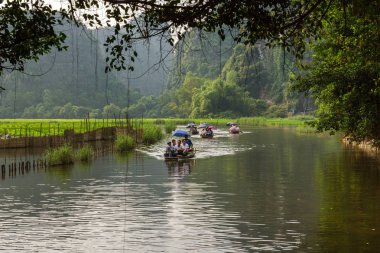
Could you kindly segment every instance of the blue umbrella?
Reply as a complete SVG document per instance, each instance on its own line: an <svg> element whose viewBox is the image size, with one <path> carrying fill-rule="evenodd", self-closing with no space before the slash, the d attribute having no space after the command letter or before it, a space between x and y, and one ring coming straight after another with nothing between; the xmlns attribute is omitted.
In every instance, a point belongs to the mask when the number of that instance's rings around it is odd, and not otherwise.
<svg viewBox="0 0 380 253"><path fill-rule="evenodd" d="M188 136L190 135L189 132L188 132L184 130L178 129L174 131L173 132L173 136L182 137Z"/></svg>
<svg viewBox="0 0 380 253"><path fill-rule="evenodd" d="M203 123L199 125L198 128L206 128L210 125L207 123Z"/></svg>

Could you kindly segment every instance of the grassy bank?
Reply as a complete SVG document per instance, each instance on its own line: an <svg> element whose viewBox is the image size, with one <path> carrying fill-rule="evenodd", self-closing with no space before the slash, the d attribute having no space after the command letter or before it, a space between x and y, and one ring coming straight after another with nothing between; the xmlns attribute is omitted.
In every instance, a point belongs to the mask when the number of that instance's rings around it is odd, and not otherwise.
<svg viewBox="0 0 380 253"><path fill-rule="evenodd" d="M83 120L79 119L2 119L0 122L0 134L3 135L8 134L12 137L29 136L40 136L63 135L65 129L73 129L75 133L81 133L105 127L118 126L126 126L126 120L98 119ZM166 133L170 133L175 129L177 125L185 125L190 122L201 123L205 122L219 126L223 126L227 123L233 121L243 126L258 126L262 127L269 126L293 126L304 125L305 121L309 121L313 119L312 117L302 116L297 116L290 118L275 118L253 117L248 117L232 119L221 118L217 119L182 119L178 118L172 119L143 119L136 119L130 120L134 128L142 128L146 129L147 137L144 141L146 143L150 143L159 137L155 131L151 129L151 126L160 126L164 129Z"/></svg>
<svg viewBox="0 0 380 253"><path fill-rule="evenodd" d="M164 125L167 133L171 133L173 126L180 125L185 125L190 122L194 122L197 124L203 123L207 123L218 126L225 126L229 122L236 122L240 125L245 126L258 126L262 127L279 126L301 126L305 125L305 122L310 121L315 119L309 116L295 116L297 117L285 118L276 118L254 117L247 117L231 119L224 118L212 119L167 119L144 119L144 124L149 123L160 125Z"/></svg>

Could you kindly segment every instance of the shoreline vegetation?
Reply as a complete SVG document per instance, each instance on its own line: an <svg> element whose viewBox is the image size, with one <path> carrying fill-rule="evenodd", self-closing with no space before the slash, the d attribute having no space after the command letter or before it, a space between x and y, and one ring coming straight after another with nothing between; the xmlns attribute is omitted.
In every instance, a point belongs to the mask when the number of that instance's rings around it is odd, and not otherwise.
<svg viewBox="0 0 380 253"><path fill-rule="evenodd" d="M0 119L0 134L3 138L7 133L11 138L22 137L43 136L62 135L66 129L74 130L75 133L83 133L97 129L114 126L119 127L127 126L127 119L39 119ZM254 117L246 117L234 119L220 118L215 118L211 119L205 118L192 119L168 118L161 119L149 118L143 118L129 119L128 121L133 129L142 128L153 125L163 126L166 133L169 133L175 129L177 125L185 125L188 123L193 121L197 123L205 122L219 126L225 126L227 122L234 121L243 126L263 127L278 126L303 126L308 121L314 120L315 118L311 116L295 116L290 118L276 118ZM147 138L146 142L151 142Z"/></svg>
<svg viewBox="0 0 380 253"><path fill-rule="evenodd" d="M133 150L137 145L148 145L156 143L176 129L177 125L185 125L192 121L198 124L204 122L218 126L226 126L227 122L236 121L240 126L255 127L283 127L290 126L297 127L297 132L306 133L314 133L313 129L305 123L315 118L308 116L299 116L290 118L274 118L252 117L233 119L221 118L215 119L175 119L171 118L167 119L130 119L128 122L133 129L142 129L143 135L140 139L124 134L117 134L114 143L116 152L123 153ZM105 127L115 126L116 127L128 127L126 119L107 120L103 119L78 120L74 119L14 119L1 119L0 133L3 139L5 135L11 136L8 138L15 138L25 136L31 137L55 135L62 135L67 128L77 133L82 133ZM86 144L78 150L74 149L70 144L66 143L64 145L46 150L43 155L51 166L57 165L72 164L76 161L90 161L94 155L94 151L92 147Z"/></svg>

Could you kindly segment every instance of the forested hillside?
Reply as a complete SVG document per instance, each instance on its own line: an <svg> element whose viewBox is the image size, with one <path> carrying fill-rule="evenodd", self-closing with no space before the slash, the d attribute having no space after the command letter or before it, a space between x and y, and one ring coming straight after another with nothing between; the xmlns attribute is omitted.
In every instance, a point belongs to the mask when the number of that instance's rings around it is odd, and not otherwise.
<svg viewBox="0 0 380 253"><path fill-rule="evenodd" d="M148 117L222 117L255 116L285 117L295 113L308 111L308 105L302 97L289 91L289 78L296 70L293 56L280 48L268 48L263 41L253 46L235 43L230 35L222 41L216 33L202 33L194 31L187 34L185 39L176 45L174 52L170 52L170 46L154 39L134 46L138 54L133 63L134 71L113 71L105 74L105 54L103 44L108 31L104 29L94 30L79 29L74 26L67 26L65 32L67 36L66 43L68 51L56 51L44 56L37 62L29 62L24 72L4 73L1 77L1 84L6 90L1 93L0 118L82 118L87 116L96 117L111 117L128 112L131 117L138 117L143 114Z"/></svg>
<svg viewBox="0 0 380 253"><path fill-rule="evenodd" d="M136 45L136 49L139 53L138 61L134 64L136 71L127 73L113 71L107 74L105 72L105 54L103 44L105 36L108 32L104 29L96 30L89 30L73 26L65 26L67 51L54 51L47 55L42 56L38 62L30 62L26 64L25 71L21 72L3 73L0 77L1 86L6 89L1 93L0 105L0 118L22 117L27 118L83 118L89 114L93 117L113 117L125 108L139 99L143 95L159 94L164 86L165 76L160 66L151 67L158 57L160 47L157 41L152 40L153 43ZM128 83L130 84L128 97ZM135 79L136 75L140 78Z"/></svg>
<svg viewBox="0 0 380 253"><path fill-rule="evenodd" d="M221 40L217 34L204 34L197 32L192 32L177 46L176 57L176 63L168 79L168 89L159 97L144 97L138 103L130 108L131 115L137 115L147 111L150 117L225 117L248 116L264 116L283 117L299 112L306 113L310 106L306 100L298 94L289 91L289 77L296 72L295 61L291 55L280 48L268 48L264 42L257 43L253 46L237 44L228 35L225 40Z"/></svg>

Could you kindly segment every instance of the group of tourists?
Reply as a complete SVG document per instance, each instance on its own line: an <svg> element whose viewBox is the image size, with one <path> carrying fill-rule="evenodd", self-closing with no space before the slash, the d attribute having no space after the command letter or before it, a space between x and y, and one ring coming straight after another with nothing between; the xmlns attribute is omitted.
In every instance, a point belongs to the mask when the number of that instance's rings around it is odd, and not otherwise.
<svg viewBox="0 0 380 253"><path fill-rule="evenodd" d="M205 138L209 138L213 137L213 133L214 134L212 130L208 125L207 127L202 129L201 134L200 132L201 137Z"/></svg>
<svg viewBox="0 0 380 253"><path fill-rule="evenodd" d="M185 139L181 140L177 140L173 139L172 141L167 143L167 147L166 147L164 156L167 157L185 156L194 149L191 147L193 146L192 141L187 137L189 136L185 136Z"/></svg>

